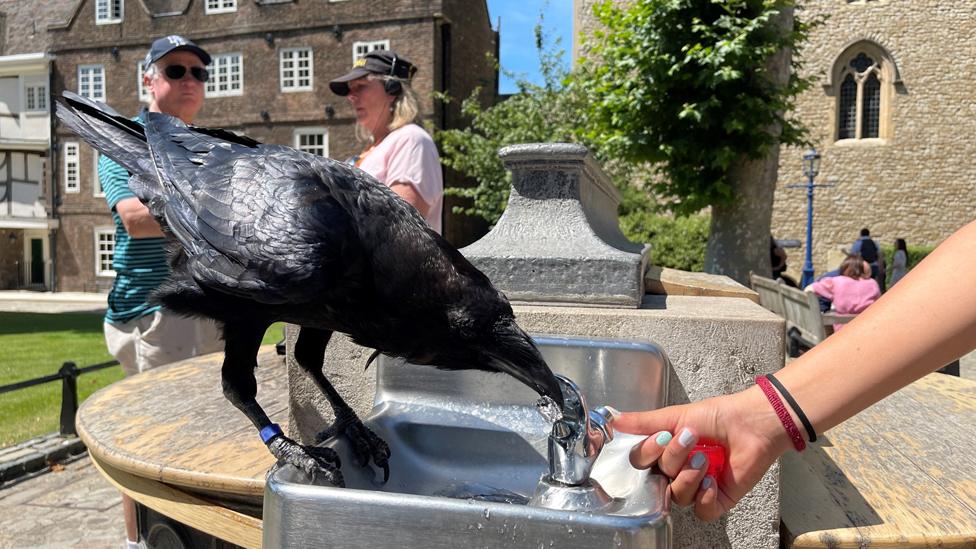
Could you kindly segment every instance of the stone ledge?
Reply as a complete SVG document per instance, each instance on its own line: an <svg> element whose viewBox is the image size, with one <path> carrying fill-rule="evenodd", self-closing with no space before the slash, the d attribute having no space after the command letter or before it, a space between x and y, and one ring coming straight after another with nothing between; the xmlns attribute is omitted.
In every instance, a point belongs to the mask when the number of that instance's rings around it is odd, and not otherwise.
<svg viewBox="0 0 976 549"><path fill-rule="evenodd" d="M697 272L691 272L668 268L649 265L646 270L644 280L646 293L658 295L691 296L733 297L749 299L758 305L759 298L757 293L743 285L726 276Z"/></svg>

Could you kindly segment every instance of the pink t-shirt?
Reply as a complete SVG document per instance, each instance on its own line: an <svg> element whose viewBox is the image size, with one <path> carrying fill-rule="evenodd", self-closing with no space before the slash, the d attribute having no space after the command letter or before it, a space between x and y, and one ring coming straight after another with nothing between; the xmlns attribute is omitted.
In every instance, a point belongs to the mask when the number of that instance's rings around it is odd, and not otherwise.
<svg viewBox="0 0 976 549"><path fill-rule="evenodd" d="M420 195L429 206L425 219L434 231L441 233L441 224L443 197L443 183L439 157L435 144L427 132L415 124L408 124L391 132L362 159L359 168L373 176L379 181L389 186L396 182L412 184Z"/></svg>
<svg viewBox="0 0 976 549"><path fill-rule="evenodd" d="M857 314L863 311L880 297L880 289L876 281L870 278L854 279L847 276L836 276L822 279L812 283L807 287L817 294L832 300L832 308L837 312L843 314ZM834 324L835 331L839 330L843 324Z"/></svg>

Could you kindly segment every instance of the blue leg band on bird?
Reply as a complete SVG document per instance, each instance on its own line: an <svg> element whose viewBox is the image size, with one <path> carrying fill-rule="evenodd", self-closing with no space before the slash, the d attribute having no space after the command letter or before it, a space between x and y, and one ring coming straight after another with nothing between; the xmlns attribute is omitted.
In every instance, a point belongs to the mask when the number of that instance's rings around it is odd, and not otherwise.
<svg viewBox="0 0 976 549"><path fill-rule="evenodd" d="M260 434L261 438L264 443L267 444L274 438L280 435L284 435L278 424L273 423L260 429Z"/></svg>

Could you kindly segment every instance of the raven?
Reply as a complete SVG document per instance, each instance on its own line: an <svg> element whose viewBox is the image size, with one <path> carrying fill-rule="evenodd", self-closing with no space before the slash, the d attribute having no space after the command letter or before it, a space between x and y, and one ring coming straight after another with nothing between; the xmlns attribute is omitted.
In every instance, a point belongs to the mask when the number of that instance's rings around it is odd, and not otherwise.
<svg viewBox="0 0 976 549"><path fill-rule="evenodd" d="M282 321L301 326L294 352L296 361L329 400L337 419L320 437L347 435L360 467L372 462L389 476L389 447L363 424L322 373L324 353L332 332L346 333L357 343L387 355L447 370L472 369L507 373L562 407L562 395L557 381L528 335L517 326L511 306L501 292L451 245L431 229L415 209L369 175L348 165L287 147L261 143L225 130L190 126L167 114L148 112L144 126L99 103L66 91L57 103L56 115L68 128L130 172L129 188L145 203L167 234L171 275L153 294L157 301L180 314L210 317L222 325L225 353L221 376L224 395L253 422L273 456L337 486L343 485L338 458L331 449L300 445L282 434L258 404L254 371L257 352L265 331L273 322Z"/></svg>

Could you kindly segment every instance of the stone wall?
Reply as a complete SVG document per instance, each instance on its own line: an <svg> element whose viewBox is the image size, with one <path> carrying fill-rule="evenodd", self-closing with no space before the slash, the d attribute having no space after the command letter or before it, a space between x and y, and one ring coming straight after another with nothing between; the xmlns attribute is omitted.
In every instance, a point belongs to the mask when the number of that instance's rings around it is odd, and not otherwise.
<svg viewBox="0 0 976 549"><path fill-rule="evenodd" d="M823 156L819 182L836 182L837 187L816 189L814 207L813 262L817 274L836 268L841 258L838 248L850 245L866 226L879 243L892 244L895 238L905 238L909 245L935 245L976 216L976 174L970 166L976 154L976 99L971 88L976 80L970 60L976 55L976 43L970 38L976 30L976 3L929 0L806 0L795 15L808 20L827 15L829 20L814 30L802 52L805 74L816 75L815 85L798 99L795 115L810 127L810 139ZM891 88L890 103L881 106L888 116L888 137L875 140L836 140L836 90L826 90L834 64L847 46L862 40L873 42L888 52L901 80ZM807 210L805 190L784 188L788 184L802 182L801 149L785 148L781 151L771 230L778 239L799 239L805 247ZM574 0L576 11L574 34L589 33L597 25L591 13L596 0ZM789 271L799 280L805 252L804 248L789 250ZM574 38L574 57L579 54L578 38Z"/></svg>
<svg viewBox="0 0 976 549"><path fill-rule="evenodd" d="M891 244L895 238L904 237L910 245L935 245L976 216L976 176L970 167L976 155L976 101L973 94L974 75L971 60L976 54L976 43L970 38L976 30L976 4L969 2L940 2L936 0L895 0L852 3L839 0L805 2L799 17L830 16L812 35L802 54L806 64L804 73L817 75L816 84L799 98L796 115L811 127L811 139L824 157L818 182L836 181L837 187L816 190L814 206L814 266L817 273L836 268L837 248L850 245L864 226L880 244ZM895 87L890 106L890 139L835 141L836 99L825 90L833 64L848 44L867 39L885 48L896 65L903 84ZM802 181L801 149L783 149L771 227L777 238L796 238L806 243L806 191L784 189L785 185ZM790 251L789 270L798 275L805 250Z"/></svg>

